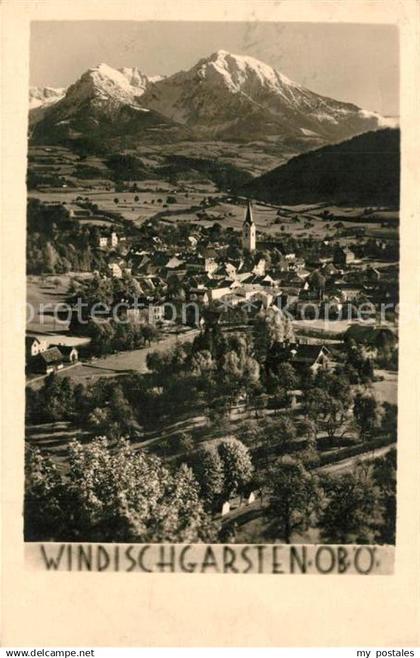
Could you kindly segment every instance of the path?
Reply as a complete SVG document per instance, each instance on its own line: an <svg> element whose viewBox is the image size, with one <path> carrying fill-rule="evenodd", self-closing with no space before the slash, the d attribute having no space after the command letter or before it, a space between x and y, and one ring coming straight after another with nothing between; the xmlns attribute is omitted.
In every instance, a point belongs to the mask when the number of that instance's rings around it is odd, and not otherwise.
<svg viewBox="0 0 420 658"><path fill-rule="evenodd" d="M316 469L316 472L323 473L336 474L346 472L352 469L357 462L369 460L373 458L378 458L383 456L396 446L395 443L383 447L368 451L332 464L327 464Z"/></svg>

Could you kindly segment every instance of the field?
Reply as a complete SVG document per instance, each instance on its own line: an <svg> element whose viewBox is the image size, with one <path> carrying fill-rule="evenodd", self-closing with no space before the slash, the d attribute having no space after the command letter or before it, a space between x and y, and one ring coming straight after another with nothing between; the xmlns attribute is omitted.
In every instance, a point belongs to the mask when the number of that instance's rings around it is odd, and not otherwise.
<svg viewBox="0 0 420 658"><path fill-rule="evenodd" d="M75 277L82 278L91 277L92 275L88 273L77 272L58 275L38 276L32 275L27 277L27 287L26 328L28 332L42 334L60 332L66 332L68 329L68 322L63 322L54 316L53 311L57 304L64 303L71 280ZM73 344L80 344L80 340L75 338Z"/></svg>
<svg viewBox="0 0 420 658"><path fill-rule="evenodd" d="M204 158L235 166L257 176L270 170L294 156L298 151L292 147L279 143L270 143L266 141L245 143L230 143L223 141L186 141L164 144L140 144L133 148L126 149L125 152L140 158L145 165L154 167L165 164L167 156L179 155L190 158ZM38 171L45 171L53 166L59 174L75 179L75 169L77 165L92 167L103 172L102 184L108 184L108 174L104 158L91 155L81 158L65 147L53 146L31 146L29 152L31 165Z"/></svg>
<svg viewBox="0 0 420 658"><path fill-rule="evenodd" d="M81 363L67 371L63 371L59 374L70 378L71 380L79 382L88 381L93 381L101 377L106 377L120 375L133 371L144 373L149 372L146 363L148 354L155 351L165 351L173 347L179 342L192 341L197 334L199 330L188 330L179 335L172 334L163 336L157 343L153 343L152 346L130 351L122 352L97 359L93 359L85 363Z"/></svg>
<svg viewBox="0 0 420 658"><path fill-rule="evenodd" d="M375 397L379 403L387 402L391 404L398 404L398 371L381 370L377 369L375 373L378 378L384 378L380 381L375 381L372 385Z"/></svg>
<svg viewBox="0 0 420 658"><path fill-rule="evenodd" d="M31 170L40 173L52 172L65 178L66 182L56 187L38 185L37 189L31 189L28 196L50 202L61 202L69 205L76 202L77 197L83 197L98 206L98 217L80 220L84 224L104 225L107 221L100 217L100 211L117 213L138 226L156 215L164 221L199 223L207 227L217 221L224 227L240 230L243 219L245 199L233 204L229 192L220 190L212 181L197 171L180 173L176 184L161 177L130 181L130 190L136 185L136 191L122 191L110 178L110 173L101 157L89 156L81 158L67 149L58 147L30 147L29 156ZM398 240L398 211L382 208L342 207L323 203L291 206L286 206L254 203L254 218L259 234L300 237L312 237L316 239L339 239L344 244L353 242L361 237L383 238L390 240ZM277 145L260 145L256 143L243 145L212 142L198 144L184 142L176 144L155 146L145 145L126 152L140 158L146 166L154 168L164 165L166 156L183 156L227 163L240 170L257 175L279 164L282 156ZM103 178L81 178L77 174L81 167L90 168L103 173ZM202 202L206 201L206 219L199 219L196 214Z"/></svg>
<svg viewBox="0 0 420 658"><path fill-rule="evenodd" d="M229 195L218 193L214 185L207 183L194 187L191 183L175 186L159 181L148 181L146 185L143 181L139 192L91 191L79 188L30 191L29 196L43 201L65 203L68 207L75 202L79 195L98 205L98 214L102 211L118 212L125 219L138 226L156 215L163 221L177 223L188 222L208 226L218 221L224 228L231 228L238 232L241 228L244 215L244 203L229 203ZM383 228L381 221L364 223L343 219L325 219L320 217L320 212L325 206L309 207L273 206L255 202L254 207L254 218L259 234L300 237L312 237L316 239L340 238L341 243L354 243L362 227L364 237L384 238L394 240L398 238L398 227ZM207 198L212 196L214 200L206 209L207 216L204 220L197 217L200 205ZM109 225L106 219L93 217L79 220L82 224ZM353 208L343 208L339 210L344 215L346 211L351 215ZM167 204L168 197L175 201Z"/></svg>

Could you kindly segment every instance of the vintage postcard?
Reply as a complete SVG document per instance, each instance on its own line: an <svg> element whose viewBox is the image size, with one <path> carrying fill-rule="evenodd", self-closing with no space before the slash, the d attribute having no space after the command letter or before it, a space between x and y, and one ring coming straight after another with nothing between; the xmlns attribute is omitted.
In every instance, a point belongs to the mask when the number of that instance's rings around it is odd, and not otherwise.
<svg viewBox="0 0 420 658"><path fill-rule="evenodd" d="M6 540L5 561L16 573L5 577L6 591L28 592L23 607L30 626L19 631L18 601L4 601L6 644L178 645L303 645L408 644L418 642L419 451L415 428L418 279L415 150L419 143L414 96L419 47L417 2L243 2L230 3L159 3L129 8L128 3L5 2L3 76L4 262L3 287L5 448L3 461ZM209 614L210 638L186 621ZM319 620L341 614L349 631ZM66 624L55 607L63 605L74 621ZM288 622L279 630L274 619L280 615ZM97 609L87 613L91 594ZM290 613L298 605L300 622Z"/></svg>

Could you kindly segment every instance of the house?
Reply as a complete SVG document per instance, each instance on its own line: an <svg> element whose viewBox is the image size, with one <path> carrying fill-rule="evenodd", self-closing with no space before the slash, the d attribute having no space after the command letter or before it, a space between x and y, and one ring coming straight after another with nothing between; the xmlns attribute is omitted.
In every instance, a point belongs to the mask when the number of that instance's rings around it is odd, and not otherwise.
<svg viewBox="0 0 420 658"><path fill-rule="evenodd" d="M135 296L130 293L119 293L114 297L113 304L113 315L117 314L120 319L139 324L155 324L164 320L165 306L156 296Z"/></svg>
<svg viewBox="0 0 420 658"><path fill-rule="evenodd" d="M283 288L288 287L292 287L296 289L298 293L302 289L308 289L307 281L305 276L301 274L297 274L296 272L286 272L281 274L278 278L278 284Z"/></svg>
<svg viewBox="0 0 420 658"><path fill-rule="evenodd" d="M156 264L152 260L148 253L144 252L136 252L129 254L133 261L133 272L136 274L141 274L146 276L153 275L157 274L158 268Z"/></svg>
<svg viewBox="0 0 420 658"><path fill-rule="evenodd" d="M265 258L258 258L254 261L255 263L252 272L260 276L264 276L265 274L266 262Z"/></svg>
<svg viewBox="0 0 420 658"><path fill-rule="evenodd" d="M349 282L343 281L339 281L335 283L339 288L343 296L345 301L353 301L357 299L361 293L362 287L360 284Z"/></svg>
<svg viewBox="0 0 420 658"><path fill-rule="evenodd" d="M167 261L165 267L167 271L175 270L184 265L184 261L180 259L176 256L171 256Z"/></svg>
<svg viewBox="0 0 420 658"><path fill-rule="evenodd" d="M320 269L321 274L325 277L327 278L331 278L337 276L339 273L339 271L333 263L324 263Z"/></svg>
<svg viewBox="0 0 420 658"><path fill-rule="evenodd" d="M119 242L119 237L115 231L111 231L110 235L100 235L98 239L98 244L99 248L105 248L109 247L113 248L117 246Z"/></svg>
<svg viewBox="0 0 420 658"><path fill-rule="evenodd" d="M120 279L123 275L123 271L119 264L115 262L108 264L108 268L112 277Z"/></svg>
<svg viewBox="0 0 420 658"><path fill-rule="evenodd" d="M74 363L78 361L78 351L76 347L71 345L63 345L59 344L57 345L53 345L50 347L57 347L59 350L65 363Z"/></svg>
<svg viewBox="0 0 420 658"><path fill-rule="evenodd" d="M131 275L132 272L131 267L131 261L127 263L126 259L118 258L108 263L108 268L112 277L120 279L123 277L123 274Z"/></svg>
<svg viewBox="0 0 420 658"><path fill-rule="evenodd" d="M209 282L207 287L208 297L210 302L214 302L231 293L233 289L237 288L240 286L239 282L233 282L230 280L224 280L220 281Z"/></svg>
<svg viewBox="0 0 420 658"><path fill-rule="evenodd" d="M294 258L296 259L290 261L289 263L285 257L285 260L288 264L288 268L286 268L290 271L295 271L301 273L305 270L305 260L302 258Z"/></svg>
<svg viewBox="0 0 420 658"><path fill-rule="evenodd" d="M77 208L72 208L68 211L70 219L71 218L84 218L91 217L93 212L89 209Z"/></svg>
<svg viewBox="0 0 420 658"><path fill-rule="evenodd" d="M365 277L368 282L372 284L376 283L380 280L381 276L381 274L379 270L378 269L368 265L365 271Z"/></svg>
<svg viewBox="0 0 420 658"><path fill-rule="evenodd" d="M63 368L63 357L58 347L51 347L44 351L39 353L31 359L29 366L31 371L35 373L45 374L49 374Z"/></svg>
<svg viewBox="0 0 420 658"><path fill-rule="evenodd" d="M265 291L256 291L251 298L251 303L261 303L262 307L266 309L272 306L274 298L273 295Z"/></svg>
<svg viewBox="0 0 420 658"><path fill-rule="evenodd" d="M235 279L236 277L236 273L237 269L235 265L229 262L225 262L218 265L217 269L212 272L211 273L212 278L220 277L224 279L226 278Z"/></svg>
<svg viewBox="0 0 420 658"><path fill-rule="evenodd" d="M330 351L324 345L310 344L291 343L283 341L275 343L270 350L267 360L267 366L268 370L275 373L278 366L282 363L289 363L298 370L310 370L315 373L322 369L323 370L329 369L331 364L331 358Z"/></svg>
<svg viewBox="0 0 420 658"><path fill-rule="evenodd" d="M27 363L30 359L47 350L48 346L47 341L40 339L35 336L25 336L25 351L26 361Z"/></svg>
<svg viewBox="0 0 420 658"><path fill-rule="evenodd" d="M333 256L333 261L335 266L340 267L347 266L355 261L356 257L353 251L347 247L341 247L339 246L335 248Z"/></svg>
<svg viewBox="0 0 420 658"><path fill-rule="evenodd" d="M163 321L165 314L165 304L159 303L157 304L152 304L149 308L149 317L150 323L155 324Z"/></svg>
<svg viewBox="0 0 420 658"><path fill-rule="evenodd" d="M204 250L203 254L204 258L204 269L206 273L211 274L217 270L218 266L216 259L217 257L217 252L213 248L209 248Z"/></svg>

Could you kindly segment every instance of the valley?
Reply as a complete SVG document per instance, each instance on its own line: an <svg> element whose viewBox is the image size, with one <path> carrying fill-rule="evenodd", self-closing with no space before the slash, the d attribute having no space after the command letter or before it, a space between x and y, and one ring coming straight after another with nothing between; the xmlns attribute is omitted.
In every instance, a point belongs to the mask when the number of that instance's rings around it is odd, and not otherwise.
<svg viewBox="0 0 420 658"><path fill-rule="evenodd" d="M29 317L26 338L26 443L35 475L40 462L47 473L57 465L62 489L67 491L69 469L87 454L100 480L104 465L114 463L106 478L135 463L143 486L135 486L134 516L141 506L136 496L152 483L164 484L157 506L170 503L180 517L168 528L122 522L122 538L138 541L274 542L355 541L351 531L328 525L324 511L310 507L320 496L339 504L342 487L363 492L354 503L356 524L362 501L370 494L369 516L378 508L376 519L355 527L357 543L395 543L395 527L383 503L394 483L397 406L399 268L399 132L376 113L313 93L261 61L220 50L200 60L191 69L151 80L135 67L115 69L103 63L88 69L65 90L32 90L28 156L27 264ZM26 529L26 539L73 538L72 530L44 527L33 505ZM83 539L114 540L108 522L99 528L87 525ZM285 495L297 506L307 499L295 528L281 506Z"/></svg>

